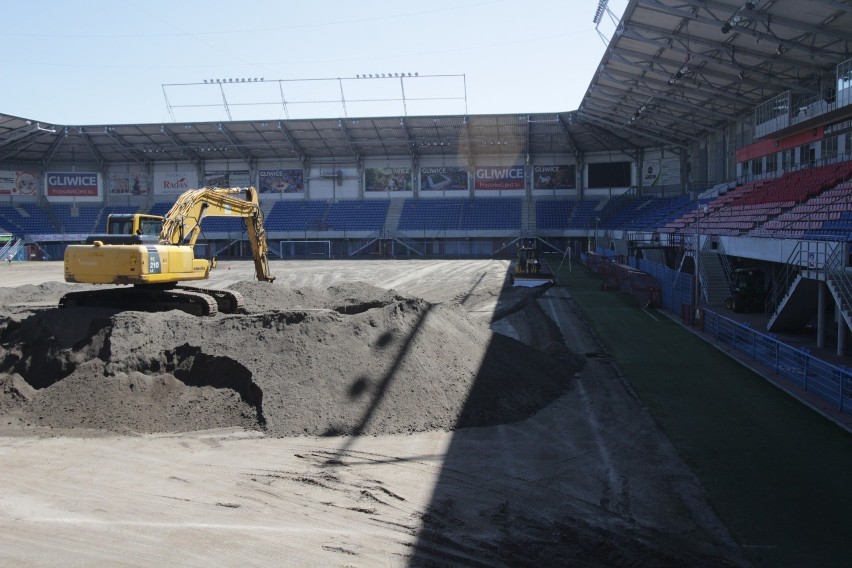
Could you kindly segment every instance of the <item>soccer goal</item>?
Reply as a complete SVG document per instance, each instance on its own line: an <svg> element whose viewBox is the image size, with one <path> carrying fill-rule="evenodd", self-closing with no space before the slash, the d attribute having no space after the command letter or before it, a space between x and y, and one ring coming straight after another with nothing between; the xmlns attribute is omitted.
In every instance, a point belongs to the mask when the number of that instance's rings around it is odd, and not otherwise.
<svg viewBox="0 0 852 568"><path fill-rule="evenodd" d="M282 240L280 243L279 254L281 258L322 258L331 259L331 240Z"/></svg>

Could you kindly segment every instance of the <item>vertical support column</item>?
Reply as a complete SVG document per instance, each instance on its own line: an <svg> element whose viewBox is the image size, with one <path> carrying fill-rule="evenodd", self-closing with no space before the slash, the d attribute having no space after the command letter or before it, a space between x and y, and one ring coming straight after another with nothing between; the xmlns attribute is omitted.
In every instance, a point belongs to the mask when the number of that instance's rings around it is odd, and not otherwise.
<svg viewBox="0 0 852 568"><path fill-rule="evenodd" d="M844 318L842 314L838 313L837 318L837 345L836 356L843 356L845 351L846 343L847 326Z"/></svg>
<svg viewBox="0 0 852 568"><path fill-rule="evenodd" d="M818 284L818 289L817 324L817 347L821 348L825 347L825 340L827 324L826 319L826 284L820 281Z"/></svg>

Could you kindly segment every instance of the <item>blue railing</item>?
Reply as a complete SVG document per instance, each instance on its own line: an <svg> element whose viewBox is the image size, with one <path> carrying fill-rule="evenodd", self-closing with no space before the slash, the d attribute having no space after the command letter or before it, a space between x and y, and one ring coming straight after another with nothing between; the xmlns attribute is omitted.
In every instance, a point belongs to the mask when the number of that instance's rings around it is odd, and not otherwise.
<svg viewBox="0 0 852 568"><path fill-rule="evenodd" d="M630 263L640 270L652 276L659 282L661 290L661 305L674 313L683 313L683 308L685 304L690 306L689 312L691 313L694 301L693 288L693 282L694 278L692 274L674 270L660 264L644 259L631 258Z"/></svg>
<svg viewBox="0 0 852 568"><path fill-rule="evenodd" d="M852 415L852 370L845 367L832 365L802 349L792 347L776 339L771 335L758 332L749 326L723 316L706 308L703 312L704 331L712 336L719 342L747 356L785 378L802 391L812 394L843 413ZM641 270L652 275L660 282L662 291L662 306L676 314L683 313L683 305L692 303L692 275L680 272L648 260L631 258L631 263Z"/></svg>
<svg viewBox="0 0 852 568"><path fill-rule="evenodd" d="M776 374L789 380L800 389L814 395L843 413L852 414L852 371L844 367L835 366L813 356L808 351L789 346L766 334L760 333L746 325L727 318L712 311L704 310L704 331L714 337L720 342L773 370Z"/></svg>

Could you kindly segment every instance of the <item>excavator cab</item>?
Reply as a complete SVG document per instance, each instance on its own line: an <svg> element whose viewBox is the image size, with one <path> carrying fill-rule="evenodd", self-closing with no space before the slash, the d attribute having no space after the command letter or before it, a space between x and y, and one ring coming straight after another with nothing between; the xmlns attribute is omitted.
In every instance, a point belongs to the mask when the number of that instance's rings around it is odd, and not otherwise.
<svg viewBox="0 0 852 568"><path fill-rule="evenodd" d="M107 234L144 235L159 236L163 225L163 218L159 216L143 214L109 214L106 226Z"/></svg>

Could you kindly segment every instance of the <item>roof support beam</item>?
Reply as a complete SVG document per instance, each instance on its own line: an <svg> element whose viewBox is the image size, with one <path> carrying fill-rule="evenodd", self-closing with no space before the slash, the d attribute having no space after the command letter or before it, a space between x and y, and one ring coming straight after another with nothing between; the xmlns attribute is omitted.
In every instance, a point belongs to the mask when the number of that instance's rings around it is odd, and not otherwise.
<svg viewBox="0 0 852 568"><path fill-rule="evenodd" d="M56 137L44 155L41 161L42 169L46 170L59 148L68 136L68 131L67 127L64 127L62 133Z"/></svg>
<svg viewBox="0 0 852 568"><path fill-rule="evenodd" d="M630 130L635 132L638 136L666 145L682 147L685 146L684 142L666 138L655 135L643 130L631 129ZM595 112L583 111L581 117L590 123L596 123L611 128L615 127L618 128L619 126L611 123L603 117L598 116Z"/></svg>
<svg viewBox="0 0 852 568"><path fill-rule="evenodd" d="M106 161L103 156L100 152L96 147L88 135L81 126L79 129L79 134L83 139L88 149L98 164L98 167L101 172L106 172Z"/></svg>
<svg viewBox="0 0 852 568"><path fill-rule="evenodd" d="M639 0L639 4L651 11L677 16L690 20L713 26L721 27L734 13L739 12L750 21L759 22L768 30L772 23L782 26L800 30L806 35L820 36L840 41L852 41L852 34L846 34L827 29L807 25L797 21L773 15L761 13L759 9L740 12L741 6L733 6L710 0L682 0L681 5L708 10L717 10L725 15L727 19L721 20L701 16L691 10L666 5L658 0ZM775 42L782 41L792 49L799 49L811 56L815 50L827 54L832 53L822 49L809 46L794 41L786 40L770 32L762 32L757 30L757 26L751 27L735 27L731 30L749 34L759 41L763 40Z"/></svg>
<svg viewBox="0 0 852 568"><path fill-rule="evenodd" d="M353 156L359 164L361 161L361 155L357 147L351 138L347 129L342 119L338 119L338 127L346 140L349 147L353 154Z"/></svg>
<svg viewBox="0 0 852 568"><path fill-rule="evenodd" d="M737 72L726 72L716 66L723 65L725 69L730 68L735 70L730 61L712 57L693 51L671 46L664 46L657 40L651 40L633 32L627 31L624 35L633 40L658 46L661 50L665 49L689 57L691 70L689 75L699 74L705 77L717 77L730 83L738 81L742 81L762 86L771 86L783 90L792 89L791 85L787 83L780 83L774 80L773 76L763 72L756 72L752 69L744 79L740 80ZM614 55L619 55L626 65L632 65L647 64L648 66L655 65L669 65L675 71L684 65L684 61L663 58L658 56L652 56L618 46L614 51ZM631 61L628 57L636 58L640 61ZM697 70L695 62L699 63ZM777 57L772 61L779 61Z"/></svg>
<svg viewBox="0 0 852 568"><path fill-rule="evenodd" d="M415 158L418 154L415 141L412 136L409 129L404 117L400 117L400 125L406 137L409 147L411 156Z"/></svg>
<svg viewBox="0 0 852 568"><path fill-rule="evenodd" d="M815 1L831 7L840 11L844 11L852 14L852 6L848 2L835 0L815 0Z"/></svg>
<svg viewBox="0 0 852 568"><path fill-rule="evenodd" d="M692 111L711 118L711 119L718 118L720 115L734 121L736 116L718 109L694 103L689 101L684 98L680 99L664 94L656 94L649 99L643 99L636 100L629 97L632 95L641 95L637 92L628 92L617 98L611 98L607 99L614 103L623 104L629 100L630 104L635 104L638 108L644 105L650 105L654 101L662 101L687 108ZM612 97L616 97L616 94L601 93L596 96L599 98ZM610 88L604 85L598 85L599 90L604 91Z"/></svg>
<svg viewBox="0 0 852 568"><path fill-rule="evenodd" d="M637 75L630 71L626 70L606 69L603 74L616 83L615 87L625 81L635 81L637 84L644 83L644 87L649 91L651 95L668 92L674 89L675 85L669 85L667 81L651 77L647 75L643 76ZM707 86L703 86L703 90L712 93L713 96L729 100L738 106L742 106L747 103L750 107L758 103L750 101L743 101L743 98L733 93L713 87Z"/></svg>
<svg viewBox="0 0 852 568"><path fill-rule="evenodd" d="M578 162L580 161L580 153L575 140L571 133L566 121L569 120L573 121L573 118L566 119L564 115L560 114L557 114L557 120L560 127L569 142L569 147ZM573 113L569 113L569 117L573 117Z"/></svg>
<svg viewBox="0 0 852 568"><path fill-rule="evenodd" d="M29 126L26 128L21 128L10 131L12 134L9 138L0 142L0 148L3 148L14 143L22 143L29 138L33 138L43 133L41 130Z"/></svg>
<svg viewBox="0 0 852 568"><path fill-rule="evenodd" d="M661 119L666 118L671 119L669 123L663 124L649 117L641 122L630 125L625 123L619 124L613 122L618 129L629 129L627 128L657 131L658 136L668 137L675 135L683 139L699 140L697 128L703 128L710 131L710 126L691 124L685 124L690 127L688 134L683 128L676 128L680 124L684 124L684 120L679 117L673 116L667 113L661 112L655 118ZM589 105L583 107L586 111L586 107L611 121L618 117L613 115L610 109L600 106L598 101L589 101Z"/></svg>
<svg viewBox="0 0 852 568"><path fill-rule="evenodd" d="M106 127L105 130L106 134L113 140L117 142L120 147L124 150L125 154L130 156L134 160L143 164L148 167L152 164L151 160L146 156L137 150L135 146L126 141L122 136L118 135L113 127Z"/></svg>
<svg viewBox="0 0 852 568"><path fill-rule="evenodd" d="M741 12L747 19L762 23L768 29L771 24L802 30L806 34L822 36L840 41L852 41L852 34L844 33L802 23L798 21L774 15L767 14L760 11L758 5L758 9ZM692 20L711 25L722 25L726 20L720 21L716 19L699 16L692 11L666 5L658 0L638 0L641 5L650 10L684 17L686 19ZM742 4L732 6L724 3L712 0L680 0L678 5L722 12L727 18L741 10ZM738 28L742 30L748 30L756 39L778 41L783 39L771 33L760 32L755 29L747 28Z"/></svg>
<svg viewBox="0 0 852 568"><path fill-rule="evenodd" d="M282 134L290 145L292 149L297 155L301 163L304 164L306 160L306 155L304 151L300 146L295 140L287 128L283 121L279 121L277 124L277 128Z"/></svg>
<svg viewBox="0 0 852 568"><path fill-rule="evenodd" d="M165 125L161 125L161 131L174 145L180 152L196 166L200 165L201 159L198 155L185 144L177 138L177 136Z"/></svg>
<svg viewBox="0 0 852 568"><path fill-rule="evenodd" d="M245 150L223 123L219 123L218 130L227 140L230 146L232 146L240 155L247 164L250 169L254 169L256 161L254 157L250 153Z"/></svg>
<svg viewBox="0 0 852 568"><path fill-rule="evenodd" d="M817 94L815 90L793 83L786 83L779 84L773 80L772 76L762 71L757 75L755 70L733 64L729 59L720 57L715 58L669 44L667 38L671 37L680 39L693 45L700 44L722 52L730 52L733 47L720 42L716 42L693 36L689 36L643 24L632 23L629 29L624 32L625 36L637 41L648 43L660 47L664 47L676 53L680 53L721 65L741 70L751 70L753 80L759 79L760 84L774 86L781 89L797 90L811 94ZM737 47L735 53L761 60L766 60L765 54L743 48ZM642 30L659 35L659 38L648 38L634 32L637 30Z"/></svg>
<svg viewBox="0 0 852 568"><path fill-rule="evenodd" d="M21 140L16 144L14 145L4 153L0 155L0 160L4 160L8 158L11 158L30 147L38 141L38 137L31 137L25 140ZM54 144L56 141L59 137L54 138Z"/></svg>

